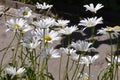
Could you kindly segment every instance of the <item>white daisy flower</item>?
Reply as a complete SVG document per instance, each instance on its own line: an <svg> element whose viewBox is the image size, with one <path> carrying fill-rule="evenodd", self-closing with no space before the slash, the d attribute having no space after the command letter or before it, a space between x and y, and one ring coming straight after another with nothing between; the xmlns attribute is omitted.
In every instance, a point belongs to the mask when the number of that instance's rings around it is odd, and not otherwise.
<svg viewBox="0 0 120 80"><path fill-rule="evenodd" d="M20 7L22 8L18 9L18 13L20 17L29 18L32 14L32 10L30 8L26 7Z"/></svg>
<svg viewBox="0 0 120 80"><path fill-rule="evenodd" d="M28 22L33 22L37 21L41 19L39 14L35 13L33 13L28 20L30 21Z"/></svg>
<svg viewBox="0 0 120 80"><path fill-rule="evenodd" d="M119 26L111 27L106 26L108 27L104 28L103 28L97 31L99 32L96 34L101 34L105 35L110 38L110 34L112 39L118 37L119 36L120 28Z"/></svg>
<svg viewBox="0 0 120 80"><path fill-rule="evenodd" d="M22 68L17 69L13 67L10 67L5 69L6 73L13 76L23 74L21 73L25 72L25 68L22 67Z"/></svg>
<svg viewBox="0 0 120 80"><path fill-rule="evenodd" d="M82 19L78 25L87 26L82 30L84 30L89 27L94 27L98 24L102 24L104 22L102 20L104 19L102 17L98 18L97 17L93 17L91 18L87 18L86 20L86 17L83 21Z"/></svg>
<svg viewBox="0 0 120 80"><path fill-rule="evenodd" d="M15 19L17 20L11 19L8 21L7 21L6 25L8 25L8 29L5 31L11 30L15 32L21 30L19 29L23 28L27 21L21 18L19 19Z"/></svg>
<svg viewBox="0 0 120 80"><path fill-rule="evenodd" d="M45 18L47 19L42 19L38 21L33 22L33 26L34 25L39 28L44 29L49 28L49 27L54 25L55 20L52 18Z"/></svg>
<svg viewBox="0 0 120 80"><path fill-rule="evenodd" d="M56 23L55 19L50 17L48 17L44 19L45 23L46 21L48 25L49 24L52 26L54 26Z"/></svg>
<svg viewBox="0 0 120 80"><path fill-rule="evenodd" d="M60 48L61 53L69 55L75 54L76 52L76 50L67 48Z"/></svg>
<svg viewBox="0 0 120 80"><path fill-rule="evenodd" d="M53 30L52 29L49 33L49 30L46 30L46 32L44 38L48 43L52 43L53 41L57 41L61 39L62 38L58 36L59 34L59 33Z"/></svg>
<svg viewBox="0 0 120 80"><path fill-rule="evenodd" d="M33 36L32 40L33 41L29 40L24 41L24 39L21 44L22 45L29 49L31 51L32 51L37 48L38 45L39 47L40 41L36 38L38 37L34 37Z"/></svg>
<svg viewBox="0 0 120 80"><path fill-rule="evenodd" d="M50 29L46 29L45 31L45 35L44 32L43 28L42 30L40 29L39 29L37 29L33 32L34 36L35 36L42 40L46 39L44 40L49 43L53 43L53 42L61 39L61 37L59 37L59 33L53 30L50 31Z"/></svg>
<svg viewBox="0 0 120 80"><path fill-rule="evenodd" d="M112 58L115 64L118 63L120 63L120 58L117 57L119 56L116 56ZM110 57L106 57L107 62L108 60L108 65L112 64L111 63L111 57L109 56Z"/></svg>
<svg viewBox="0 0 120 80"><path fill-rule="evenodd" d="M66 34L64 35L69 35L73 33L74 31L78 30L77 26L73 25L75 26L67 27L60 29L59 33Z"/></svg>
<svg viewBox="0 0 120 80"><path fill-rule="evenodd" d="M98 10L104 7L104 5L98 3L95 8L92 2L91 4L87 5L84 5L84 6L86 9L87 12L88 10L94 13L97 13Z"/></svg>
<svg viewBox="0 0 120 80"><path fill-rule="evenodd" d="M33 29L34 28L29 25L27 23L25 26L20 28L20 32L23 33L24 33Z"/></svg>
<svg viewBox="0 0 120 80"><path fill-rule="evenodd" d="M91 47L89 47L93 44L86 41L83 41L79 40L75 43L76 42L72 42L71 47L75 48L76 50L82 52L86 52L92 49L95 49Z"/></svg>
<svg viewBox="0 0 120 80"><path fill-rule="evenodd" d="M90 63L91 65L94 61L95 63L95 60L99 58L99 55L95 55L92 57L93 56L89 56L81 57L80 64L86 64L88 67Z"/></svg>
<svg viewBox="0 0 120 80"><path fill-rule="evenodd" d="M68 25L68 23L71 21L69 20L57 20L56 25L57 26L59 26L63 28Z"/></svg>
<svg viewBox="0 0 120 80"><path fill-rule="evenodd" d="M37 2L36 5L37 8L40 9L49 9L53 7L53 5L46 4L45 2L42 4L41 4Z"/></svg>
<svg viewBox="0 0 120 80"><path fill-rule="evenodd" d="M52 48L54 47L51 48L49 47L44 50L42 50L41 55L45 58L51 59L52 58L59 58L60 56L58 51L57 50L57 49Z"/></svg>
<svg viewBox="0 0 120 80"><path fill-rule="evenodd" d="M43 29L38 28L32 31L31 32L32 35L36 37L40 40L43 40Z"/></svg>
<svg viewBox="0 0 120 80"><path fill-rule="evenodd" d="M79 55L75 53L72 53L71 56L70 56L73 61L78 61L79 57Z"/></svg>

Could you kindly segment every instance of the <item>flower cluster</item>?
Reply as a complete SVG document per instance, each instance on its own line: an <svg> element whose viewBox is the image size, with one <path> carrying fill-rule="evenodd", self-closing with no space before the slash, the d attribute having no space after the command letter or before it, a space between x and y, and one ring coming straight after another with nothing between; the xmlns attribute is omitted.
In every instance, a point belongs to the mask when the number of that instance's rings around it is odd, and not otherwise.
<svg viewBox="0 0 120 80"><path fill-rule="evenodd" d="M11 31L15 34L10 44L6 48L1 60L0 67L0 75L2 75L0 79L5 80L45 80L54 79L52 74L49 71L49 62L51 59L55 59L59 58L59 80L62 78L62 80L70 79L69 78L69 73L72 69L73 73L71 77L71 80L92 80L91 73L92 68L91 68L95 61L99 58L99 54L89 54L96 50L94 47L95 42L94 39L95 26L100 25L98 24L103 24L103 18L94 16L90 18L85 18L78 23L78 25L70 25L70 20L69 20L58 18L57 19L48 14L50 10L53 6L46 3L41 4L37 2L35 6L38 11L38 13L36 13L28 7L22 7L18 10L18 14L16 18L10 18L12 19L6 21L7 29L6 31ZM111 27L107 26L106 28L101 28L103 29L98 30L97 34L101 34L106 35L110 38L111 46L111 52L110 57L107 57L106 60L108 63L106 70L104 71L105 73L101 80L107 80L106 78L113 80L115 78L112 76L116 76L118 74L117 72L120 60L116 54L113 54L112 40L114 37L114 39L119 37L120 30L120 26L115 26ZM71 37L71 33L72 34L78 30L78 29L83 26L84 26L83 32L86 28L91 28L91 36L92 40L91 41L87 40L82 40L72 41ZM11 46L16 46L12 50L12 56L10 59L10 63L9 67L7 67L3 68L3 61L5 57L4 57L7 53ZM97 4L95 8L92 2L91 4L82 6L86 8L86 11L90 10L89 11L95 14L97 13L97 11L104 7L101 3ZM65 65L64 73L62 77L61 74L62 56L67 56L66 61L64 61ZM55 49L55 47L60 41L61 39L61 44L60 48ZM68 41L64 41L65 38L62 37L66 37ZM86 73L85 70L87 66L88 70ZM39 13L42 9L43 13ZM73 62L72 65L71 67L70 62ZM75 64L75 71L73 68ZM117 47L117 53L118 51L118 45ZM67 45L63 45L66 44L67 42ZM16 41L15 43L13 42Z"/></svg>

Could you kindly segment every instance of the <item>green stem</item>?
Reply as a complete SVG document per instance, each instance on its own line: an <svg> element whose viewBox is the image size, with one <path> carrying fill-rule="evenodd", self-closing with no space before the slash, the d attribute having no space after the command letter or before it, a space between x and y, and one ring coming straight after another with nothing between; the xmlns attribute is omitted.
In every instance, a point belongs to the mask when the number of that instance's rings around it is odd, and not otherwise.
<svg viewBox="0 0 120 80"><path fill-rule="evenodd" d="M64 75L62 80L66 80L66 79L68 75L68 68L69 64L70 56L68 56L66 67L65 72L64 70Z"/></svg>
<svg viewBox="0 0 120 80"><path fill-rule="evenodd" d="M91 76L91 64L89 64L89 80L90 80Z"/></svg>
<svg viewBox="0 0 120 80"><path fill-rule="evenodd" d="M60 80L61 76L61 71L62 59L62 54L61 54L59 67L59 80Z"/></svg>
<svg viewBox="0 0 120 80"><path fill-rule="evenodd" d="M49 74L48 69L48 59L46 57L46 74L48 75ZM47 79L48 80L48 76Z"/></svg>
<svg viewBox="0 0 120 80"><path fill-rule="evenodd" d="M61 76L61 71L62 59L63 55L61 54L59 67L59 80L60 80ZM63 36L62 43L62 47L64 47L64 38Z"/></svg>
<svg viewBox="0 0 120 80"><path fill-rule="evenodd" d="M111 73L110 79L113 80L113 76L114 70L113 71L114 67L114 62L113 58L114 58L113 52L112 39L111 33L109 33L110 38L110 42L111 52L111 56L110 54L111 58L111 69L110 67L111 71L110 69Z"/></svg>
<svg viewBox="0 0 120 80"><path fill-rule="evenodd" d="M3 61L5 56L7 53L7 52L14 40L16 35L16 33L15 33L13 38L11 42L10 42L3 55L1 61L0 66L0 70L2 67ZM1 75L1 70L0 72Z"/></svg>
<svg viewBox="0 0 120 80"><path fill-rule="evenodd" d="M119 38L117 38L117 61L116 65L117 71L116 72L117 76L117 80L119 80L118 71L118 59L119 47Z"/></svg>
<svg viewBox="0 0 120 80"><path fill-rule="evenodd" d="M77 64L74 72L71 80L76 80L74 78L78 69L79 66L80 56L79 54L78 63Z"/></svg>
<svg viewBox="0 0 120 80"><path fill-rule="evenodd" d="M92 32L91 39L92 44L94 44L94 31L95 27L92 27L91 32Z"/></svg>
<svg viewBox="0 0 120 80"><path fill-rule="evenodd" d="M79 63L78 68L75 75L74 80L76 80L76 78L79 72L80 68L81 65Z"/></svg>
<svg viewBox="0 0 120 80"><path fill-rule="evenodd" d="M72 61L72 64L69 71L71 71L74 65L74 62L76 61Z"/></svg>
<svg viewBox="0 0 120 80"><path fill-rule="evenodd" d="M20 41L22 37L21 33L20 36L19 35L18 40L16 50L14 56L13 61L12 61L14 66L16 66L16 60L17 56L20 43ZM16 36L17 36L17 35L16 34Z"/></svg>
<svg viewBox="0 0 120 80"><path fill-rule="evenodd" d="M105 71L106 70L107 70L106 66L105 68L102 68L99 72L97 78L97 80L100 80L100 77L101 73Z"/></svg>
<svg viewBox="0 0 120 80"><path fill-rule="evenodd" d="M80 73L80 74L84 74L83 73L85 67L85 64L84 64L82 69Z"/></svg>

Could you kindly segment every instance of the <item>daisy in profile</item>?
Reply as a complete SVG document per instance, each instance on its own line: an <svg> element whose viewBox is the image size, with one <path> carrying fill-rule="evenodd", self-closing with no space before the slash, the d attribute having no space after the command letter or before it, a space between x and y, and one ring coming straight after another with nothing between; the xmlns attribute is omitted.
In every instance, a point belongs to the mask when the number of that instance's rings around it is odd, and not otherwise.
<svg viewBox="0 0 120 80"><path fill-rule="evenodd" d="M11 30L15 32L20 30L21 28L25 26L27 21L21 18L19 19L14 19L16 20L12 19L8 20L6 24L7 26L8 24L8 29L5 31Z"/></svg>
<svg viewBox="0 0 120 80"><path fill-rule="evenodd" d="M75 26L67 27L63 28L59 30L59 33L66 34L64 35L69 35L73 33L74 31L78 30L77 26L73 25Z"/></svg>
<svg viewBox="0 0 120 80"><path fill-rule="evenodd" d="M80 53L85 53L92 49L95 49L90 46L93 44L86 41L77 40L79 41L75 42L72 42L71 47L75 48L76 50L82 52Z"/></svg>
<svg viewBox="0 0 120 80"><path fill-rule="evenodd" d="M34 28L27 24L25 26L20 28L20 32L23 33L25 33L33 29L34 29Z"/></svg>
<svg viewBox="0 0 120 80"><path fill-rule="evenodd" d="M57 19L56 26L60 26L59 27L63 28L68 25L69 22L70 24L70 20L63 20L59 19L58 21Z"/></svg>
<svg viewBox="0 0 120 80"><path fill-rule="evenodd" d="M76 53L76 50L67 48L60 48L61 53L63 54L67 54L68 56Z"/></svg>
<svg viewBox="0 0 120 80"><path fill-rule="evenodd" d="M112 58L114 62L114 64L118 64L116 63L120 64L120 58L117 57L119 56L116 56ZM108 63L109 66L111 63L111 57L109 56L110 57L106 57L106 59Z"/></svg>
<svg viewBox="0 0 120 80"><path fill-rule="evenodd" d="M6 73L12 76L11 78L15 76L18 76L25 72L25 68L23 68L23 67L18 69L14 67L9 67L5 69Z"/></svg>
<svg viewBox="0 0 120 80"><path fill-rule="evenodd" d="M99 58L99 55L95 55L93 56L89 56L81 57L80 64L86 64L86 66L88 66L94 62L95 62L95 60Z"/></svg>
<svg viewBox="0 0 120 80"><path fill-rule="evenodd" d="M85 29L90 27L94 27L98 24L102 24L103 22L103 18L102 17L98 18L97 17L94 17L90 18L85 18L83 21L82 19L78 25L81 25L86 27L82 30L86 30Z"/></svg>
<svg viewBox="0 0 120 80"><path fill-rule="evenodd" d="M56 50L58 49L55 49L52 47L53 48L49 47L44 50L41 50L41 53L42 57L50 59L53 58L59 58L60 56L58 51Z"/></svg>
<svg viewBox="0 0 120 80"><path fill-rule="evenodd" d="M110 39L110 36L113 40L113 38L117 38L119 35L120 30L120 26L116 26L112 27L107 26L106 28L103 28L97 31L99 32L96 34L102 34L108 36Z"/></svg>
<svg viewBox="0 0 120 80"><path fill-rule="evenodd" d="M32 51L36 49L37 47L37 45L38 47L40 43L39 39L36 38L38 37L33 37L32 40L25 40L21 41L21 45L22 45L27 48L30 50L28 51Z"/></svg>
<svg viewBox="0 0 120 80"><path fill-rule="evenodd" d="M98 10L104 7L104 5L98 3L95 7L93 4L94 3L92 3L88 5L84 5L84 6L86 9L86 11L90 11L94 13L97 13Z"/></svg>
<svg viewBox="0 0 120 80"><path fill-rule="evenodd" d="M72 55L70 56L72 60L77 62L79 58L79 55L75 53L72 53L74 54L70 54Z"/></svg>
<svg viewBox="0 0 120 80"><path fill-rule="evenodd" d="M32 24L39 28L44 29L48 28L54 25L55 24L55 20L52 18L44 18L46 19L41 19L38 21L33 22Z"/></svg>
<svg viewBox="0 0 120 80"><path fill-rule="evenodd" d="M28 7L20 7L22 8L18 9L18 12L19 16L25 18L29 18L32 14L32 10Z"/></svg>
<svg viewBox="0 0 120 80"><path fill-rule="evenodd" d="M37 2L36 5L37 9L49 9L53 7L53 5L46 4L45 2L42 4L41 4Z"/></svg>

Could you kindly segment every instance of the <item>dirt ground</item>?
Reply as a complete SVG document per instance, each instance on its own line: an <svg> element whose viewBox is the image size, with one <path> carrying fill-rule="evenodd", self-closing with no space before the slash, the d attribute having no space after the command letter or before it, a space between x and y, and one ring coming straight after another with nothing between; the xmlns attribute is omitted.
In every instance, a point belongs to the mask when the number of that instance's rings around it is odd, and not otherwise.
<svg viewBox="0 0 120 80"><path fill-rule="evenodd" d="M108 43L109 41L106 36L95 36L97 47L96 46L99 55L100 55L99 59L95 61L97 62L93 63L91 72L92 72L93 79L91 80L97 80L97 79L96 77L101 68L107 66L105 59L105 57L109 55L110 51L110 47ZM3 16L1 17L0 18L0 50L1 50L7 46L11 40L13 36L13 33L9 31L10 32L6 32L7 27L5 25L5 17ZM55 78L55 80L58 80L58 76L59 78L58 74L59 64L58 66L59 62L59 59L53 59L49 61L49 72L51 72ZM11 52L8 52L4 61L4 65L7 65L9 62L9 57L11 54ZM64 56L62 62L62 69L64 69L66 61L66 56ZM14 8L10 8L10 10L8 12L11 14L16 15L13 13L16 13L16 9ZM1 4L0 7L0 12L4 7L4 5ZM86 66L85 71L88 72L88 68ZM1 51L0 53L0 58L1 60L1 55L3 55ZM11 17L9 16L7 16L8 21ZM63 72L63 70L61 70L61 75ZM70 75L72 75L72 70L71 73ZM77 35L73 35L73 37L75 36Z"/></svg>

